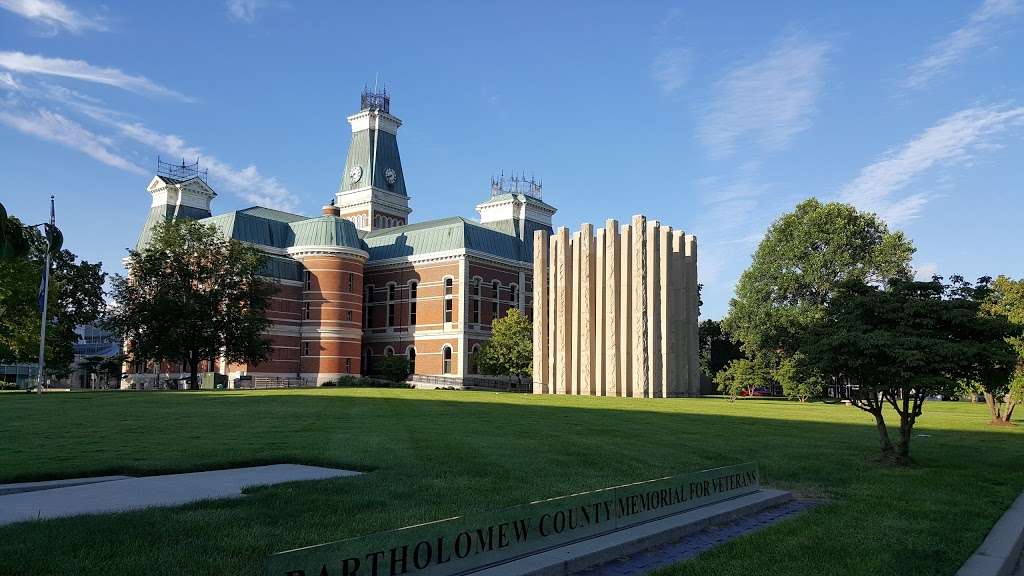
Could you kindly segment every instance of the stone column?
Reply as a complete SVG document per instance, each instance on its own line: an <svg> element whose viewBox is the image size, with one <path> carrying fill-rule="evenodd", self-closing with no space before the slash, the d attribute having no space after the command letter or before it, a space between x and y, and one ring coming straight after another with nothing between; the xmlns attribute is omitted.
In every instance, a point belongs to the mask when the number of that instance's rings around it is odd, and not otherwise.
<svg viewBox="0 0 1024 576"><path fill-rule="evenodd" d="M606 221L605 235L604 266L602 281L604 288L603 301L604 345L597 348L599 354L604 354L604 388L606 396L621 396L619 371L621 348L619 344L620 309L618 296L620 292L620 266L619 229L617 220L610 219Z"/></svg>
<svg viewBox="0 0 1024 576"><path fill-rule="evenodd" d="M688 305L689 316L687 342L689 386L690 394L695 395L700 395L699 374L698 337L699 309L697 291L697 238L693 235L686 235L686 246L687 270L688 276L686 301Z"/></svg>
<svg viewBox="0 0 1024 576"><path fill-rule="evenodd" d="M649 397L649 348L647 344L646 277L646 255L647 221L643 215L634 215L632 221L632 268L630 276L632 295L632 339L633 397Z"/></svg>
<svg viewBox="0 0 1024 576"><path fill-rule="evenodd" d="M633 395L633 381L632 314L632 306L633 298L631 277L632 267L632 226L627 224L622 226L619 244L620 262L619 307L618 312L619 360L619 395L625 397Z"/></svg>
<svg viewBox="0 0 1024 576"><path fill-rule="evenodd" d="M580 391L580 383L579 372L581 363L580 356L580 266L581 262L580 255L581 242L579 230L571 236L572 263L570 270L572 279L569 294L571 301L570 349L572 368L570 375L571 386L567 388L567 393L579 395Z"/></svg>
<svg viewBox="0 0 1024 576"><path fill-rule="evenodd" d="M555 346L557 359L556 364L556 389L559 394L572 394L572 372L573 368L571 350L572 328L572 270L573 262L567 227L560 227L557 233L557 257L558 261L557 268L556 332Z"/></svg>
<svg viewBox="0 0 1024 576"><path fill-rule="evenodd" d="M658 243L659 247L659 318L658 323L660 348L659 352L660 366L659 397L671 397L671 382L669 378L669 366L671 362L669 355L670 332L671 328L669 324L671 277L670 263L672 258L671 246L672 228L664 225L660 230Z"/></svg>
<svg viewBox="0 0 1024 576"><path fill-rule="evenodd" d="M557 337L556 327L557 323L557 296L560 289L558 282L558 237L553 235L548 240L548 258L549 266L547 271L548 285L548 301L547 308L548 312L547 331L548 340L547 351L548 358L547 365L547 375L548 391L552 394L556 393L556 367L558 362Z"/></svg>
<svg viewBox="0 0 1024 576"><path fill-rule="evenodd" d="M533 364L532 368L533 380L533 394L544 394L549 393L549 383L546 379L548 354L547 347L548 343L547 336L548 312L547 304L548 234L545 230L538 230L534 232L533 245ZM520 291L525 293L525 285L521 285Z"/></svg>
<svg viewBox="0 0 1024 576"><path fill-rule="evenodd" d="M593 366L594 378L593 395L606 396L605 381L605 367L604 356L609 353L606 348L605 337L604 301L606 292L605 285L605 238L606 230L597 228L594 249L595 256L594 260L593 283L595 287L593 328L594 332Z"/></svg>
<svg viewBox="0 0 1024 576"><path fill-rule="evenodd" d="M661 227L659 222L655 220L649 220L647 226L646 233L647 307L648 383L648 388L647 392L649 397L664 397L663 393L661 309L662 278L661 273Z"/></svg>
<svg viewBox="0 0 1024 576"><path fill-rule="evenodd" d="M688 355L686 345L687 340L686 333L687 328L686 321L688 315L686 309L686 286L684 236L683 231L673 231L672 238L670 268L671 282L669 324L669 344L668 349L672 351L669 359L670 373L669 387L673 396L680 396L689 395Z"/></svg>
<svg viewBox="0 0 1024 576"><path fill-rule="evenodd" d="M579 365L579 375L578 394L583 395L594 395L594 371L593 367L594 351L594 271L595 267L594 254L594 242L593 225L584 222L577 238L579 243L578 290L579 314L578 351Z"/></svg>

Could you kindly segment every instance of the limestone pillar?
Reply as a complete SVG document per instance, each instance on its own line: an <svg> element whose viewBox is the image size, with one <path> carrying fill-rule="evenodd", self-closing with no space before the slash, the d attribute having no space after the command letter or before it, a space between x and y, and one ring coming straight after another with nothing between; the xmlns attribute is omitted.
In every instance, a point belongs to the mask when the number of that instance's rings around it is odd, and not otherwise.
<svg viewBox="0 0 1024 576"><path fill-rule="evenodd" d="M606 221L605 236L604 264L602 283L604 287L603 302L604 344L597 348L599 354L604 354L604 393L608 396L622 396L620 390L619 357L621 349L619 345L620 308L618 296L620 292L620 269L619 228L617 220L610 219Z"/></svg>
<svg viewBox="0 0 1024 576"><path fill-rule="evenodd" d="M686 349L688 353L688 368L690 391L692 395L700 395L699 374L698 339L699 309L697 292L698 288L697 275L697 238L693 235L686 235L686 244L687 272L688 276L687 287L687 299L689 315L687 345Z"/></svg>
<svg viewBox="0 0 1024 576"><path fill-rule="evenodd" d="M671 241L670 275L671 279L669 323L669 341L667 349L671 351L668 364L670 368L669 387L673 396L689 395L688 353L686 353L686 319L688 315L686 311L686 287L684 235L683 231L673 231Z"/></svg>
<svg viewBox="0 0 1024 576"><path fill-rule="evenodd" d="M534 232L533 245L533 362L532 370L533 378L533 394L548 394L550 381L546 380L548 355L547 345L548 301L547 289L548 251L548 233L544 230L538 230ZM520 291L525 293L525 285L521 285Z"/></svg>
<svg viewBox="0 0 1024 576"><path fill-rule="evenodd" d="M593 394L599 396L606 396L605 362L603 358L607 353L605 339L604 301L605 297L605 238L606 230L597 228L594 246L594 260L593 283L595 288L593 321L594 337L593 360L593 369L594 377Z"/></svg>
<svg viewBox="0 0 1024 576"><path fill-rule="evenodd" d="M572 326L572 298L571 293L573 261L568 231L566 227L560 227L557 234L557 255L558 261L557 270L556 333L556 385L557 393L562 394L572 393L572 357L571 352Z"/></svg>
<svg viewBox="0 0 1024 576"><path fill-rule="evenodd" d="M578 235L579 249L578 283L579 321L578 343L579 375L578 394L583 395L594 395L594 371L593 367L594 351L594 273L595 266L594 253L594 240L593 225L584 222Z"/></svg>
<svg viewBox="0 0 1024 576"><path fill-rule="evenodd" d="M579 372L581 363L580 358L580 264L580 232L578 231L570 236L572 256L571 274L572 278L569 293L571 301L570 348L572 367L570 374L571 386L567 389L569 394L580 394L580 383Z"/></svg>
<svg viewBox="0 0 1024 576"><path fill-rule="evenodd" d="M646 271L647 275L646 290L647 320L646 324L648 351L648 383L647 396L652 397L663 397L662 382L662 342L661 319L661 289L662 285L661 270L661 227L659 222L655 220L648 220L646 234Z"/></svg>
<svg viewBox="0 0 1024 576"><path fill-rule="evenodd" d="M659 366L660 370L659 387L659 396L668 397L673 395L670 389L669 371L670 360L669 355L671 339L669 333L671 329L669 323L669 298L671 286L671 274L670 263L672 258L671 245L672 228L664 225L659 232L659 291L659 311L658 330L660 334Z"/></svg>
<svg viewBox="0 0 1024 576"><path fill-rule="evenodd" d="M553 235L548 239L548 259L549 267L546 271L548 282L547 308L549 317L547 324L548 341L547 352L548 359L547 364L547 380L549 393L556 394L556 366L558 361L557 356L558 352L556 344L557 340L556 328L557 324L557 295L560 288L557 281L558 275L558 237Z"/></svg>
<svg viewBox="0 0 1024 576"><path fill-rule="evenodd" d="M624 225L621 230L619 245L620 259L620 268L618 333L620 346L619 385L619 395L623 397L632 396L633 392L632 302L633 302L631 275L632 267L632 225Z"/></svg>
<svg viewBox="0 0 1024 576"><path fill-rule="evenodd" d="M641 215L634 215L632 221L632 270L630 274L633 306L631 312L632 325L633 379L633 397L649 397L649 349L647 345L647 312L646 308L647 262L646 258L647 228L646 218Z"/></svg>

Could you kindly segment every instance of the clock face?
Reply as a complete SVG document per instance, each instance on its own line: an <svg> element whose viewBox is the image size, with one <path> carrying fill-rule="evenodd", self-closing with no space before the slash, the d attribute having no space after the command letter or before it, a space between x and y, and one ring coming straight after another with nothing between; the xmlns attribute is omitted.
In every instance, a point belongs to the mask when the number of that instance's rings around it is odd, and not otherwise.
<svg viewBox="0 0 1024 576"><path fill-rule="evenodd" d="M352 182L358 182L361 178L362 174L362 170L361 166L355 166L350 169L349 175Z"/></svg>
<svg viewBox="0 0 1024 576"><path fill-rule="evenodd" d="M388 184L393 185L397 180L397 175L394 169L389 167L385 171L385 178Z"/></svg>

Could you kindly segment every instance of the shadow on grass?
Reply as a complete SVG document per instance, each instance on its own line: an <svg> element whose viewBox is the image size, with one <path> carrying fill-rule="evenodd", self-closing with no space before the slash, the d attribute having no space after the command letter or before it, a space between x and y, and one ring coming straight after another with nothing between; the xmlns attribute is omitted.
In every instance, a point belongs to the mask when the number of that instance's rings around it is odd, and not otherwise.
<svg viewBox="0 0 1024 576"><path fill-rule="evenodd" d="M751 538L763 544L747 551L744 538L728 546L734 553L723 558L713 551L715 573L769 573L953 574L1024 484L1024 446L1015 430L987 427L984 413L927 404L920 428L930 436L914 439L915 468L897 469L865 464L877 451L877 435L869 417L855 408L821 404L708 400L647 400L532 396L482 393L347 389L331 391L214 393L76 394L0 401L0 435L5 443L0 474L8 481L119 473L138 475L287 462L374 471L355 478L254 488L246 498L140 512L56 520L0 528L0 573L254 573L270 552L581 491L747 461L759 462L765 482L804 494L827 497L831 504ZM851 537L879 552L866 558L848 543ZM702 573L703 558L679 570Z"/></svg>

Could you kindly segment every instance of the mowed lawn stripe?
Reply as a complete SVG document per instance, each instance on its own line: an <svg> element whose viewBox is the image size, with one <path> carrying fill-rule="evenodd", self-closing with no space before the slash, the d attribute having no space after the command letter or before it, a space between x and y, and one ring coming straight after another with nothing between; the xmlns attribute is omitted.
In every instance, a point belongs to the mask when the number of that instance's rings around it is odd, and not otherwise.
<svg viewBox="0 0 1024 576"><path fill-rule="evenodd" d="M24 394L0 394L0 483L107 474L153 474L282 462L322 465L368 471L361 477L258 488L241 500L203 502L185 507L19 524L0 528L0 573L258 574L266 553L586 490L752 460L757 461L770 484L828 500L825 505L666 570L671 574L953 574L1024 486L1024 441L1020 427L989 427L984 404L928 402L912 450L917 466L894 470L874 463L878 440L870 416L847 406L754 400L731 402L714 398L654 400L544 396L421 390L323 389L290 391L50 394L40 398Z"/></svg>

